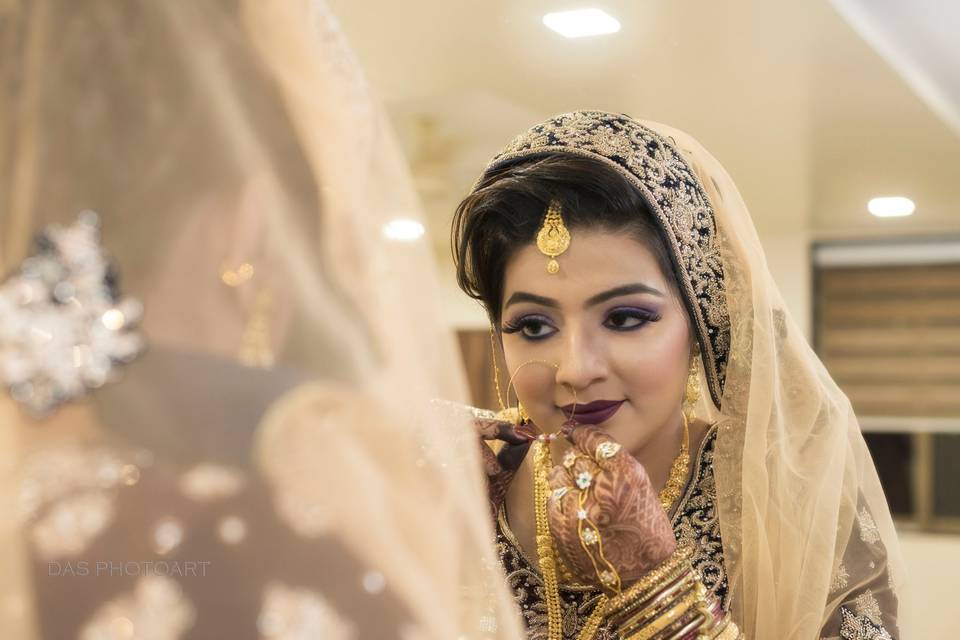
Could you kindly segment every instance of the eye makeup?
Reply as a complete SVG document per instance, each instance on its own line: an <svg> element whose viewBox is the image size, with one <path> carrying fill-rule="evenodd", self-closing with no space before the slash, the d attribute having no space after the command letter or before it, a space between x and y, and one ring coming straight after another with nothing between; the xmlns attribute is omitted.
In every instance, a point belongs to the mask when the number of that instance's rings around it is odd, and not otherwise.
<svg viewBox="0 0 960 640"><path fill-rule="evenodd" d="M638 330L647 324L661 320L661 315L656 311L650 309L638 307L621 306L612 309L605 315L603 326L612 331L623 332ZM542 340L558 332L549 317L539 314L529 314L520 316L505 323L502 328L503 333L508 334L520 333L526 339L532 341Z"/></svg>
<svg viewBox="0 0 960 640"><path fill-rule="evenodd" d="M520 332L524 338L532 341L541 340L551 335L556 332L556 328L551 325L550 320L546 316L534 314L521 316L505 323L502 329L503 333L511 334ZM551 329L551 331L544 333L539 330L544 327Z"/></svg>
<svg viewBox="0 0 960 640"><path fill-rule="evenodd" d="M636 330L651 322L658 322L661 318L659 313L650 309L633 307L617 307L608 312L604 321L604 326L615 331L631 331Z"/></svg>

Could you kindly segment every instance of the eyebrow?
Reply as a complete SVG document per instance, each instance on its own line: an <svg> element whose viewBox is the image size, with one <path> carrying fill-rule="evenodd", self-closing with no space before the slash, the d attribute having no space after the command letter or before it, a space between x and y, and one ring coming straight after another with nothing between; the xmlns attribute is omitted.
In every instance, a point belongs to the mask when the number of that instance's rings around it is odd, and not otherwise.
<svg viewBox="0 0 960 640"><path fill-rule="evenodd" d="M634 283L616 287L597 294L589 298L584 304L584 308L591 307L611 299L629 294L642 293L654 295L660 297L665 297L664 293L654 287L641 283ZM513 304L524 302L529 302L552 308L559 308L559 303L554 299L526 292L519 291L513 293L504 306L504 310Z"/></svg>

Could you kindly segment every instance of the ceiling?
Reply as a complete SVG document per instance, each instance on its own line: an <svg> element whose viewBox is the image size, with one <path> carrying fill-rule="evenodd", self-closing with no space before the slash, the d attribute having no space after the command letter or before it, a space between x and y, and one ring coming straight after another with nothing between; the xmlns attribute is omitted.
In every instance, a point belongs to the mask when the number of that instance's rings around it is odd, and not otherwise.
<svg viewBox="0 0 960 640"><path fill-rule="evenodd" d="M694 135L717 156L735 178L762 235L799 233L816 238L960 234L960 131L950 119L960 103L955 67L960 55L934 46L879 46L876 33L897 33L901 41L925 41L936 26L912 19L909 34L892 29L903 17L891 7L895 1L835 0L840 12L826 0L787 3L751 0L706 3L699 0L604 0L584 4L542 0L410 0L404 3L345 0L329 0L372 83L386 105L408 153L438 252L448 253L447 231L452 211L490 156L521 130L551 114L579 108L597 108L668 123ZM602 7L622 22L620 33L570 41L544 28L539 20L547 12L586 6ZM917 202L917 213L908 219L878 220L866 213L866 200L877 195L906 195ZM931 10L931 24L946 17ZM934 86L937 91L917 92L917 86ZM920 76L903 71L929 68ZM871 4L884 9L871 14Z"/></svg>

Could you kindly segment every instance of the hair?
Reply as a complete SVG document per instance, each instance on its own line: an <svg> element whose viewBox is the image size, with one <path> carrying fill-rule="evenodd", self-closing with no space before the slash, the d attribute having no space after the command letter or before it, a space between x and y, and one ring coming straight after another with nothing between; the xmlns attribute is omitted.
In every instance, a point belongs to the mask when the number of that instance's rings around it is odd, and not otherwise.
<svg viewBox="0 0 960 640"><path fill-rule="evenodd" d="M565 225L571 230L591 230L609 233L628 233L652 252L661 271L674 290L678 290L676 273L661 231L640 191L614 169L599 160L566 154L554 153L497 168L485 175L474 191L459 204L453 219L451 241L458 284L467 295L481 302L493 324L499 326L506 266L517 250L534 241L550 202L556 199L560 204Z"/></svg>

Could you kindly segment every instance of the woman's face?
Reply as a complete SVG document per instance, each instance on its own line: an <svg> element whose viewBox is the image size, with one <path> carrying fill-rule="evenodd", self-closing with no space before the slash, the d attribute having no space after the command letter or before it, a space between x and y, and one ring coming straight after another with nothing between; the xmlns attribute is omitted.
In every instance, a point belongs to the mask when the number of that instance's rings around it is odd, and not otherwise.
<svg viewBox="0 0 960 640"><path fill-rule="evenodd" d="M513 380L516 393L533 422L545 432L556 432L568 417L575 397L578 422L595 423L631 451L640 451L663 426L679 423L690 360L691 342L687 318L679 298L660 269L652 252L627 234L573 230L570 248L558 258L560 273L552 275L546 271L547 258L532 243L518 251L507 263L501 321L502 338L507 368L511 375L526 361L536 360L557 365L534 363L522 367Z"/></svg>

